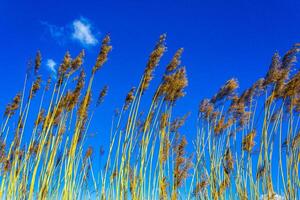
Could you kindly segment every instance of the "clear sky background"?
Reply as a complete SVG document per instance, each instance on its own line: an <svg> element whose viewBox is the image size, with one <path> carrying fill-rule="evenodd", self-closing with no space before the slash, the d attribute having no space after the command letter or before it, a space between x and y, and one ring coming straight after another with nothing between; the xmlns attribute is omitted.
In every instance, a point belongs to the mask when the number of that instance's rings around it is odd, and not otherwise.
<svg viewBox="0 0 300 200"><path fill-rule="evenodd" d="M178 115L191 110L193 119L186 126L184 133L193 136L195 118L200 100L206 97L211 97L227 79L234 77L239 80L241 89L248 87L259 78L264 76L269 66L272 54L278 50L281 55L295 43L300 41L300 1L287 0L283 1L272 0L266 1L259 0L255 1L246 0L226 1L194 1L186 0L160 1L140 0L118 1L107 0L61 1L56 0L46 1L0 0L0 42L1 46L0 61L0 111L3 111L5 106L22 87L26 68L26 64L29 59L34 57L37 50L41 50L43 59L42 70L44 74L54 74L66 50L70 50L73 56L77 55L82 48L86 49L86 56L85 69L90 70L96 58L101 40L106 33L110 33L112 40L113 50L109 56L109 60L97 75L95 89L100 90L104 84L109 84L109 93L104 104L99 110L95 118L95 126L91 129L100 134L107 134L114 108L122 106L126 94L131 87L137 85L149 55L160 34L167 33L167 42L168 50L156 72L156 81L159 81L165 66L178 48L184 47L184 52L182 58L182 64L186 66L189 80L186 97L176 103ZM94 145L105 143L101 136L99 140L93 140Z"/></svg>

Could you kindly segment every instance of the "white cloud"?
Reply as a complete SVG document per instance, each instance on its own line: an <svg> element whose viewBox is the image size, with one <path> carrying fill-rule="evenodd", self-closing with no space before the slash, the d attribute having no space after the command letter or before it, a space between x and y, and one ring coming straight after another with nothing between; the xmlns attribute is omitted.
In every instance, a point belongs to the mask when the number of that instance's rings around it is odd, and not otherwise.
<svg viewBox="0 0 300 200"><path fill-rule="evenodd" d="M53 75L56 76L56 72L57 74L55 67L57 65L56 62L52 59L47 59L46 65Z"/></svg>
<svg viewBox="0 0 300 200"><path fill-rule="evenodd" d="M86 45L94 45L98 43L98 41L93 34L91 29L91 25L87 20L81 19L79 20L74 20L73 23L73 28L74 32L72 34L73 39L78 40L81 44Z"/></svg>
<svg viewBox="0 0 300 200"><path fill-rule="evenodd" d="M82 45L86 47L89 46L93 46L95 45L99 42L96 38L97 33L94 28L90 22L90 21L85 18L81 17L82 18L76 19L74 21L63 26L59 26L51 24L47 22L41 22L41 24L45 26L48 32L52 38L56 40L60 45L66 44L68 42L76 41L80 43Z"/></svg>

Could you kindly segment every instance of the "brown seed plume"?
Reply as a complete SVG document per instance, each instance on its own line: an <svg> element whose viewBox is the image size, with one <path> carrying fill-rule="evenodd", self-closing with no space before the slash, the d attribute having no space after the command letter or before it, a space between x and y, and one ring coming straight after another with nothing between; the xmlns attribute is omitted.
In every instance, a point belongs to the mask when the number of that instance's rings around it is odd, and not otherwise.
<svg viewBox="0 0 300 200"><path fill-rule="evenodd" d="M166 128L169 121L169 114L167 113L163 113L161 117L160 124L160 129L162 130Z"/></svg>
<svg viewBox="0 0 300 200"><path fill-rule="evenodd" d="M284 97L285 91L285 87L286 83L289 78L292 69L295 64L296 60L296 56L299 51L299 47L295 46L289 50L283 57L281 60L277 52L274 56L273 56L271 65L267 74L265 78L265 84L263 85L268 85L274 83L274 89L273 93L275 98L279 98Z"/></svg>
<svg viewBox="0 0 300 200"><path fill-rule="evenodd" d="M203 118L207 120L209 119L214 110L214 104L209 101L211 100L207 99L205 99L201 101L199 107L199 117Z"/></svg>
<svg viewBox="0 0 300 200"><path fill-rule="evenodd" d="M237 96L238 95L236 95L232 97L232 99L231 104L228 111L231 115L232 113L233 120L234 122L238 122L239 126L242 127L249 122L250 117L251 113L252 112L247 112L246 109L245 101Z"/></svg>
<svg viewBox="0 0 300 200"><path fill-rule="evenodd" d="M81 94L82 89L83 89L85 81L85 73L82 69L79 75L75 89L71 92L70 91L68 92L63 100L64 106L65 107L67 111L71 111L75 106L77 103L78 105L79 98Z"/></svg>
<svg viewBox="0 0 300 200"><path fill-rule="evenodd" d="M231 148L227 148L224 155L223 160L224 158L223 162L224 160L223 165L225 174L229 175L232 171L234 168L234 161L232 153L230 149Z"/></svg>
<svg viewBox="0 0 300 200"><path fill-rule="evenodd" d="M7 116L11 117L19 107L21 100L21 93L18 93L13 99L12 103L11 103L6 106L5 115L6 116Z"/></svg>
<svg viewBox="0 0 300 200"><path fill-rule="evenodd" d="M255 144L254 139L256 135L256 130L254 130L252 131L245 136L242 141L242 148L243 150L249 152L249 154L252 150Z"/></svg>
<svg viewBox="0 0 300 200"><path fill-rule="evenodd" d="M280 73L281 67L282 66L281 59L277 51L273 56L272 59L271 64L265 78L264 85L268 85L272 83L274 83L278 81L280 77Z"/></svg>
<svg viewBox="0 0 300 200"><path fill-rule="evenodd" d="M68 69L70 69L71 65L71 56L69 52L67 51L65 54L64 58L58 70L58 77L57 86L60 86L63 82L67 73Z"/></svg>
<svg viewBox="0 0 300 200"><path fill-rule="evenodd" d="M175 163L173 175L174 177L174 181L173 185L174 191L172 191L176 193L177 189L182 185L184 181L188 176L188 172L192 167L191 157L187 158L186 157L185 146L186 148L187 142L187 141L185 137L183 136L180 141L179 138L179 134L177 134L176 139L177 140L174 148L175 156Z"/></svg>
<svg viewBox="0 0 300 200"><path fill-rule="evenodd" d="M160 153L160 161L161 163L165 163L168 160L170 152L171 143L168 137L165 137L163 141L162 151Z"/></svg>
<svg viewBox="0 0 300 200"><path fill-rule="evenodd" d="M134 99L134 97L135 87L132 87L130 91L128 93L125 99L124 110L127 110Z"/></svg>
<svg viewBox="0 0 300 200"><path fill-rule="evenodd" d="M95 64L92 70L92 73L95 74L103 65L107 60L108 55L111 50L112 50L112 46L110 44L110 36L108 35L106 35L102 42L101 48L99 53Z"/></svg>
<svg viewBox="0 0 300 200"><path fill-rule="evenodd" d="M295 46L293 47L285 53L284 57L282 59L282 69L291 69L295 64L297 60L296 56L299 51L299 47L297 46Z"/></svg>
<svg viewBox="0 0 300 200"><path fill-rule="evenodd" d="M214 134L217 135L221 134L222 133L229 127L233 124L233 120L232 119L228 119L226 123L225 120L225 116L223 115L220 120L218 120L214 128Z"/></svg>
<svg viewBox="0 0 300 200"><path fill-rule="evenodd" d="M91 157L91 156L93 152L93 148L92 147L88 147L88 148L85 154L84 158L84 162Z"/></svg>
<svg viewBox="0 0 300 200"><path fill-rule="evenodd" d="M34 70L35 74L37 74L40 68L42 59L41 54L40 50L39 52L38 50L35 58L35 65Z"/></svg>
<svg viewBox="0 0 300 200"><path fill-rule="evenodd" d="M238 83L236 79L231 79L227 81L224 86L221 87L217 93L211 100L212 103L216 103L216 102L221 100L225 98L225 97L229 97L233 95L235 91L238 87Z"/></svg>
<svg viewBox="0 0 300 200"><path fill-rule="evenodd" d="M86 93L80 104L79 108L77 112L78 117L84 121L87 119L88 115L88 108L90 104L91 100L91 94L92 96L91 92L87 92L89 93ZM86 99L87 97L87 101Z"/></svg>
<svg viewBox="0 0 300 200"><path fill-rule="evenodd" d="M186 71L185 67L184 67L177 69L175 72L169 75L164 75L162 84L158 92L159 96L164 96L164 100L168 102L174 103L176 100L184 96L185 95L184 88L188 85L188 81L186 75Z"/></svg>
<svg viewBox="0 0 300 200"><path fill-rule="evenodd" d="M49 76L46 83L45 90L48 91L49 91L50 87L51 87L51 83L52 79L51 76Z"/></svg>
<svg viewBox="0 0 300 200"><path fill-rule="evenodd" d="M170 128L170 132L178 132L178 129L182 127L190 114L190 112L187 113L183 116L182 117L178 117L171 122Z"/></svg>
<svg viewBox="0 0 300 200"><path fill-rule="evenodd" d="M175 70L181 63L181 60L180 60L183 50L183 48L180 48L180 50L179 48L173 57L171 61L168 65L166 69L167 72L171 72Z"/></svg>
<svg viewBox="0 0 300 200"><path fill-rule="evenodd" d="M97 106L98 106L104 102L104 99L107 94L108 90L108 86L106 84L100 92L99 95L96 105Z"/></svg>
<svg viewBox="0 0 300 200"><path fill-rule="evenodd" d="M194 189L193 194L195 197L199 197L201 192L206 188L209 184L208 180L203 180L197 183L195 188Z"/></svg>
<svg viewBox="0 0 300 200"><path fill-rule="evenodd" d="M80 67L83 63L83 59L85 55L85 51L83 49L76 58L72 60L71 64L72 72L75 72L79 67L80 69Z"/></svg>
<svg viewBox="0 0 300 200"><path fill-rule="evenodd" d="M296 73L289 81L285 86L283 91L283 95L285 98L290 97L292 98L293 97L297 95L298 94L300 94L300 71Z"/></svg>
<svg viewBox="0 0 300 200"><path fill-rule="evenodd" d="M41 76L38 76L34 83L33 84L30 91L30 95L29 98L32 99L40 88L41 86L41 80L42 82Z"/></svg>
<svg viewBox="0 0 300 200"><path fill-rule="evenodd" d="M158 64L162 56L166 49L165 44L166 35L164 34L160 36L159 40L156 45L153 51L152 51L148 60L148 62L145 69L142 81L142 84L139 90L142 93L148 88L153 77L153 72L155 68Z"/></svg>

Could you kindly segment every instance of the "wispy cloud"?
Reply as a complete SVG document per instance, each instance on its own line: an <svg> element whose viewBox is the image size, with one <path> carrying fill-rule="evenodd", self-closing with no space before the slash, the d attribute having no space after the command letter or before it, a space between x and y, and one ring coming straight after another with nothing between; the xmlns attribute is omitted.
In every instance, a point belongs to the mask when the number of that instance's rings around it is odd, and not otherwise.
<svg viewBox="0 0 300 200"><path fill-rule="evenodd" d="M52 38L56 40L56 42L57 42L61 45L65 44L67 40L68 36L68 32L67 27L59 26L51 24L47 22L44 21L40 23L47 28L46 29L49 33Z"/></svg>
<svg viewBox="0 0 300 200"><path fill-rule="evenodd" d="M56 77L57 72L55 66L57 65L55 61L52 59L47 59L46 65L54 77Z"/></svg>
<svg viewBox="0 0 300 200"><path fill-rule="evenodd" d="M98 42L98 40L97 40L92 32L91 28L91 24L86 20L82 19L78 20L74 20L73 23L73 31L72 35L73 39L78 40L81 44L86 45L96 45Z"/></svg>
<svg viewBox="0 0 300 200"><path fill-rule="evenodd" d="M57 41L60 45L62 45L68 42L73 42L75 41L85 47L92 46L96 45L98 42L97 38L96 40L97 33L96 29L88 19L81 17L81 18L73 20L72 22L67 24L63 26L54 25L47 22L41 22L41 24L45 26L47 30L51 37Z"/></svg>

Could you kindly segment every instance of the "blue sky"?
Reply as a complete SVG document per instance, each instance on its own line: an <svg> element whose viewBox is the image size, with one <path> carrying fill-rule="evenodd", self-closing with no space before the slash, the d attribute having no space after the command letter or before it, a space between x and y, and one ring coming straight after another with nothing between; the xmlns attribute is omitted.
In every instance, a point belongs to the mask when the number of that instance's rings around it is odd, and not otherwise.
<svg viewBox="0 0 300 200"><path fill-rule="evenodd" d="M72 55L76 55L82 48L87 48L88 59L92 63L98 51L98 45L83 45L77 40L73 38L72 25L77 20L85 20L91 27L93 35L98 42L107 33L111 34L114 49L107 64L101 73L102 81L111 85L111 91L118 100L118 94L124 95L131 86L135 85L144 68L146 60L160 33L167 33L167 39L168 51L161 63L166 63L178 47L184 47L183 64L187 66L189 77L189 86L186 100L192 108L197 105L199 100L214 93L224 81L232 77L239 78L242 87L246 87L259 77L263 76L268 67L272 55L276 50L283 54L294 42L299 42L300 32L299 24L300 20L300 3L296 1L141 1L49 1L14 1L2 0L0 4L0 38L2 50L0 56L1 90L6 92L2 95L11 97L22 84L27 60L33 57L38 48L42 51L45 65L47 59L53 59L56 63L60 62L65 51L70 50ZM53 36L50 32L50 26L57 30L63 29L62 36Z"/></svg>
<svg viewBox="0 0 300 200"><path fill-rule="evenodd" d="M0 62L0 95L1 111L16 93L22 88L27 61L35 56L36 50L40 49L43 57L42 71L46 74L55 72L57 65L62 59L65 51L69 49L73 56L77 55L82 48L86 49L86 58L85 69L91 69L99 49L99 43L106 33L110 33L112 40L113 50L110 55L107 63L97 76L95 88L100 90L105 84L109 84L109 94L96 119L105 125L101 128L94 127L96 131L104 134L105 128L110 126L110 122L113 111L116 107L120 107L126 94L131 87L137 85L144 68L147 58L160 34L167 33L167 43L168 49L156 73L158 82L165 66L178 48L183 47L182 64L186 66L189 80L186 97L177 102L178 115L189 111L195 114L200 100L206 97L211 97L227 79L234 77L239 80L241 89L248 87L257 79L264 76L269 66L272 54L276 51L282 54L295 43L300 41L300 1L287 0L283 1L245 1L241 0L231 1L192 1L188 0L158 1L135 0L125 1L111 1L107 0L89 1L60 1L56 0L48 1L18 1L0 0L0 41L1 45ZM189 127L194 126L192 119L184 130L186 135L194 129Z"/></svg>

